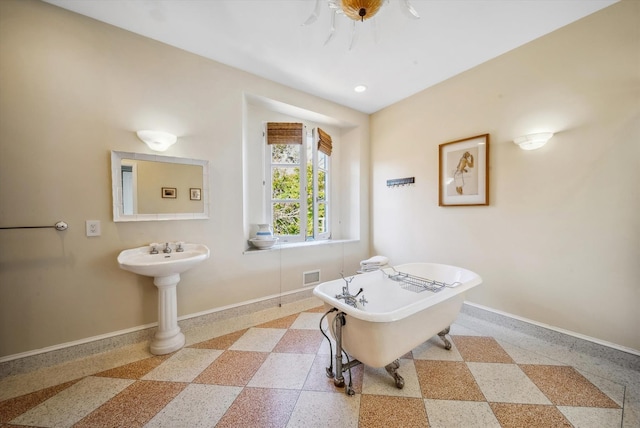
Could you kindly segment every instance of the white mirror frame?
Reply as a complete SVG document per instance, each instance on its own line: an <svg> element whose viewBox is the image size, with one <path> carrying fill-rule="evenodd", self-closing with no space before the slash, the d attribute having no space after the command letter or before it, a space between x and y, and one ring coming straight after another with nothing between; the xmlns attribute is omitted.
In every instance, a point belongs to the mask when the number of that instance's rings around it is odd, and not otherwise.
<svg viewBox="0 0 640 428"><path fill-rule="evenodd" d="M176 220L209 219L209 162L205 160L192 159L155 155L128 152L112 151L111 156L112 189L113 199L113 216L114 222L153 221ZM168 163L192 165L200 165L203 169L203 186L202 190L203 212L199 213L177 213L155 214L145 214L123 215L123 205L121 165L123 159L163 162Z"/></svg>

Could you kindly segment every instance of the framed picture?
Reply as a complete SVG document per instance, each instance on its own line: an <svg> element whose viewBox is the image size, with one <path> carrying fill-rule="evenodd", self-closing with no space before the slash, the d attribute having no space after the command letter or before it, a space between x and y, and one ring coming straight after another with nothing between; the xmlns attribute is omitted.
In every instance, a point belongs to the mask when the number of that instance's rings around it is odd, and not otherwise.
<svg viewBox="0 0 640 428"><path fill-rule="evenodd" d="M167 187L163 187L161 188L162 194L162 198L177 198L177 189L175 188Z"/></svg>
<svg viewBox="0 0 640 428"><path fill-rule="evenodd" d="M460 206L489 205L489 133L439 145L439 206Z"/></svg>
<svg viewBox="0 0 640 428"><path fill-rule="evenodd" d="M194 200L199 201L201 200L201 188L190 188L190 200Z"/></svg>

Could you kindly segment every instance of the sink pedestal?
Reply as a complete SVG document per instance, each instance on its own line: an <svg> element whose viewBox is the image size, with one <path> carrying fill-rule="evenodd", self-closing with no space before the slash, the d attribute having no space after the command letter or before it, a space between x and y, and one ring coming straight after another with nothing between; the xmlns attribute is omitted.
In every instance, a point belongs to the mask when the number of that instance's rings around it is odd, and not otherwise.
<svg viewBox="0 0 640 428"><path fill-rule="evenodd" d="M150 346L150 352L155 355L161 355L170 353L181 349L185 343L185 337L177 323L177 285L180 280L180 273L171 275L154 278L154 283L158 289L158 330Z"/></svg>
<svg viewBox="0 0 640 428"><path fill-rule="evenodd" d="M200 244L176 244L173 249L166 242L164 251L160 252L155 247L145 246L122 251L118 256L117 260L120 268L138 274L154 278L154 283L158 289L158 330L150 346L151 353L157 355L167 354L181 349L185 343L185 336L180 330L177 321L177 285L180 280L180 274L192 268L196 265L209 258L210 254L209 248Z"/></svg>

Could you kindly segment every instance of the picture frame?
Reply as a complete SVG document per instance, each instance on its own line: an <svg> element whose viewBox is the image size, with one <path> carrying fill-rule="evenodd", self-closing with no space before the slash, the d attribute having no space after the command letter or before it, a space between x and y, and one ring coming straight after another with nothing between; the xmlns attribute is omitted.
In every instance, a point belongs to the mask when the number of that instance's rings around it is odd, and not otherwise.
<svg viewBox="0 0 640 428"><path fill-rule="evenodd" d="M201 200L201 188L190 188L190 200L199 201Z"/></svg>
<svg viewBox="0 0 640 428"><path fill-rule="evenodd" d="M445 143L439 145L439 206L484 206L489 205L489 147L490 141L489 134L483 134L472 137Z"/></svg>
<svg viewBox="0 0 640 428"><path fill-rule="evenodd" d="M173 199L177 198L177 190L176 188L168 187L163 187L162 186L161 191L162 198L169 198Z"/></svg>

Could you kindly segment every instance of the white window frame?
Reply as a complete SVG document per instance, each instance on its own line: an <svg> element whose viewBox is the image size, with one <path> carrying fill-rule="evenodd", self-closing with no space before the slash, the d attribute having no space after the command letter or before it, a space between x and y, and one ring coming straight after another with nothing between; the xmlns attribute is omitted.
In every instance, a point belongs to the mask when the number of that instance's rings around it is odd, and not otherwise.
<svg viewBox="0 0 640 428"><path fill-rule="evenodd" d="M317 220L318 210L318 162L317 135L317 127L310 132L305 125L303 143L300 149L300 164L272 164L272 147L266 142L266 129L264 134L265 156L264 155L265 167L264 193L265 197L265 217L269 224L273 225L273 215L272 204L277 201L272 198L272 167L300 167L300 199L276 200L280 202L298 202L300 206L300 235L277 235L280 239L280 243L288 243L310 241L329 240L331 236L331 224L330 220L331 198L330 186L331 178L331 156L327 156L326 174L327 178L324 201L326 205L325 212L326 232L319 233ZM306 174L308 159L307 148L311 146L311 152L313 171L312 183L314 220L312 237L307 237L307 214L308 209L307 198L308 191L306 180Z"/></svg>

